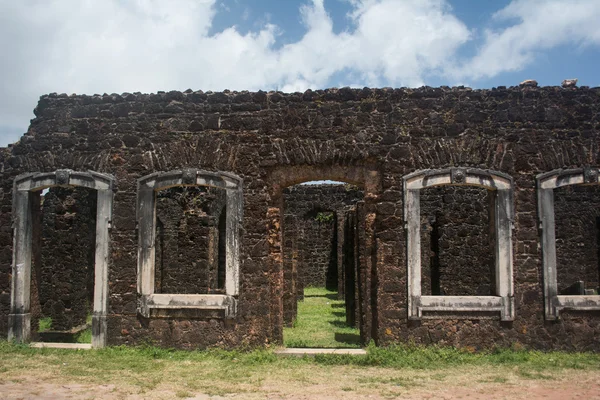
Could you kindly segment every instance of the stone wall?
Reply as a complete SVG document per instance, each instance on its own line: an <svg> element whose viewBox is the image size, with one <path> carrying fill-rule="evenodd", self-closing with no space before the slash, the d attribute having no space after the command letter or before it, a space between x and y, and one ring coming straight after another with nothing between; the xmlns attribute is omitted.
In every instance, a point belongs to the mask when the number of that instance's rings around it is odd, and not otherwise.
<svg viewBox="0 0 600 400"><path fill-rule="evenodd" d="M164 190L157 194L157 217L155 276L155 293L184 294L206 294L223 292L224 263L219 224L225 205L225 190L202 187L177 187Z"/></svg>
<svg viewBox="0 0 600 400"><path fill-rule="evenodd" d="M149 94L131 93L84 96L56 94L41 96L28 132L15 144L0 151L0 332L6 333L11 270L9 233L11 228L12 184L16 175L29 172L49 172L64 168L82 171L91 170L114 175L117 183L111 232L108 333L110 344L131 344L152 341L160 345L187 348L218 346L261 346L282 340L284 278L281 228L284 188L315 179L340 180L358 185L365 190L364 206L358 210L360 327L362 340L386 344L409 341L481 348L519 344L530 348L600 350L600 316L594 312L563 312L558 322L544 322L539 233L537 225L535 175L556 169L600 165L600 88L517 87L482 90L425 87L418 89L335 89L286 94L278 92L175 92ZM413 323L407 321L407 282L406 235L404 228L402 178L413 171L455 166L497 170L515 178L515 215L513 235L516 318L513 323L502 323L496 318L440 318ZM241 236L240 291L235 319L140 319L137 314L137 282L136 180L149 173L187 168L232 172L243 178L244 213Z"/></svg>
<svg viewBox="0 0 600 400"><path fill-rule="evenodd" d="M40 302L32 307L39 310L37 317L50 317L52 321L52 330L68 330L85 324L87 316L91 315L93 302L96 212L96 191L82 188L73 189L56 187L51 189L42 197L40 207L34 215L34 225L41 224L34 231L33 244L34 252L32 274L33 298ZM32 325L37 326L37 321L33 321Z"/></svg>
<svg viewBox="0 0 600 400"><path fill-rule="evenodd" d="M555 213L556 233L557 279L559 293L567 289L578 281L584 281L584 288L598 290L600 273L599 245L600 237L599 227L600 211L600 186L567 186L562 188L555 189Z"/></svg>
<svg viewBox="0 0 600 400"><path fill-rule="evenodd" d="M344 275L343 279L344 287L344 297L346 309L346 322L349 326L358 327L358 323L360 316L359 300L358 273L359 268L358 251L357 219L356 208L345 212L344 221L343 261Z"/></svg>
<svg viewBox="0 0 600 400"><path fill-rule="evenodd" d="M303 236L303 245L298 249L300 261L298 266L299 274L299 278L304 288L309 287L326 287L332 290L337 290L337 215L333 212L319 213L307 216L303 219L298 220L295 229L290 229L294 234Z"/></svg>
<svg viewBox="0 0 600 400"><path fill-rule="evenodd" d="M495 271L493 220L489 218L492 211L491 195L487 189L459 186L441 186L421 190L421 218L422 222L421 237L422 291L424 295L472 296L487 295L495 295L494 279Z"/></svg>
<svg viewBox="0 0 600 400"><path fill-rule="evenodd" d="M12 233L12 183L13 175L5 172L5 163L10 156L10 149L4 148L0 148L0 165L3 165L0 169L0 336L6 336L8 329L8 321L7 317L10 312L11 301L12 255L12 248L13 244Z"/></svg>

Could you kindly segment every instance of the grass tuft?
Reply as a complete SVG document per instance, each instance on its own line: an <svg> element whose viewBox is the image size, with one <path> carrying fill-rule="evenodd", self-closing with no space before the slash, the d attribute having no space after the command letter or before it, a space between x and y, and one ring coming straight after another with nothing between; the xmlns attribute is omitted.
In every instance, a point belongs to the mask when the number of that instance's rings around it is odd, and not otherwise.
<svg viewBox="0 0 600 400"><path fill-rule="evenodd" d="M52 318L50 317L39 318L39 323L38 332L45 332L51 330L52 326Z"/></svg>

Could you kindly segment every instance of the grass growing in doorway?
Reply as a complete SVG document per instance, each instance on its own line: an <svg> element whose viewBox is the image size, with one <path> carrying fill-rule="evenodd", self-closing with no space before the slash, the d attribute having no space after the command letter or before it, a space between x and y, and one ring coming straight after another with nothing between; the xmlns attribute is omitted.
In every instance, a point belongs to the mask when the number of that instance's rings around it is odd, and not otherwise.
<svg viewBox="0 0 600 400"><path fill-rule="evenodd" d="M360 348L359 330L346 324L346 316L344 300L337 300L337 292L331 291L324 288L305 288L304 293L304 301L299 301L297 318L292 328L284 328L284 343L286 347L315 348Z"/></svg>

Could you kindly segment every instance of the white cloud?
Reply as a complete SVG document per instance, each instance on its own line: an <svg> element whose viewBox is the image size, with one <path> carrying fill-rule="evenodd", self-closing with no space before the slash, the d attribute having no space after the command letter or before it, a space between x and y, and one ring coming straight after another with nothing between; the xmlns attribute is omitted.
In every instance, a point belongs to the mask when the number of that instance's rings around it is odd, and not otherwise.
<svg viewBox="0 0 600 400"><path fill-rule="evenodd" d="M591 45L600 45L600 0L515 0L506 7L494 14L493 20L510 24L498 30L486 30L485 35L485 41L475 57L467 62L460 70L453 70L453 76L466 77L476 79L495 76L503 72L520 70L532 63L541 52L563 45L585 47ZM515 19L516 23L510 25Z"/></svg>
<svg viewBox="0 0 600 400"><path fill-rule="evenodd" d="M285 26L249 21L255 30L242 35L234 25L211 35L214 17L224 3L211 0L0 0L0 91L0 133L25 129L39 95L50 92L89 93L198 89L206 90L279 89L293 91L330 86L421 86L432 76L450 76L455 82L493 76L504 71L522 68L534 59L537 51L564 44L586 45L600 42L600 0L516 0L495 15L494 19L505 22L515 18L518 23L499 30L486 32L484 45L473 59L460 62L456 59L459 48L472 39L472 33L464 23L454 16L446 0L350 0L349 29L340 33L335 32L326 6L335 0L306 0L299 12L305 27L305 34L296 41L280 47L277 41L285 36Z"/></svg>
<svg viewBox="0 0 600 400"><path fill-rule="evenodd" d="M23 0L0 0L0 45L3 55L0 65L0 88L4 95L0 101L0 126L26 126L39 95L47 92L88 93L197 89L209 90L236 89L273 89L298 90L326 86L333 75L342 71L351 71L353 83L357 77L367 85L421 85L425 74L440 67L469 36L467 28L450 13L443 0L388 0L354 1L351 19L353 25L351 31L335 34L323 0L313 0L299 9L307 31L299 41L277 48L276 41L285 28L266 23L253 32L242 36L234 26L209 36L213 18L220 8L216 0Z"/></svg>

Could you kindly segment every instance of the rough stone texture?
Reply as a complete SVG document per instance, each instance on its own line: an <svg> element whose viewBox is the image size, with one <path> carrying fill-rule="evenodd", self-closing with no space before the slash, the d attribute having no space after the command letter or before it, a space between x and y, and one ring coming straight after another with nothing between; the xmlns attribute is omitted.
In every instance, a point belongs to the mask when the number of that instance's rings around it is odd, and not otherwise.
<svg viewBox="0 0 600 400"><path fill-rule="evenodd" d="M40 302L32 308L40 310L36 317L52 317L52 330L68 330L86 323L87 316L91 314L93 301L96 213L96 191L82 188L73 189L56 187L51 189L44 195L39 208L33 214L35 224L41 224L34 232L39 233L33 237L34 249L32 275L32 287L36 288L32 293L32 298ZM32 325L37 326L37 321L33 321Z"/></svg>
<svg viewBox="0 0 600 400"><path fill-rule="evenodd" d="M492 201L489 191L483 188L442 186L421 190L421 209L422 231L421 235L422 291L423 295L446 295L451 296L466 295L470 296L487 295L495 295L494 232L490 220Z"/></svg>
<svg viewBox="0 0 600 400"><path fill-rule="evenodd" d="M358 208L359 322L362 340L374 339L380 344L409 341L481 348L519 344L531 348L600 351L600 315L596 312L562 312L560 321L544 323L539 240L536 221L535 175L555 169L600 165L600 88L517 87L482 90L425 87L418 89L331 89L288 94L276 92L207 92L72 96L52 94L41 97L30 128L18 143L0 151L0 332L6 335L9 306L11 259L11 194L13 178L20 173L60 169L89 170L113 174L117 180L111 236L112 246L109 275L109 344L152 342L162 345L188 348L215 346L262 346L282 339L284 282L281 231L282 189L314 178L340 180L359 185L365 190L364 206ZM514 264L516 320L509 324L476 318L427 320L419 324L407 323L406 239L403 227L402 176L417 170L445 168L452 166L487 168L510 174L515 180ZM241 235L240 291L237 317L233 320L140 320L136 315L137 234L135 224L136 179L156 171L167 171L186 167L233 172L244 179L244 217Z"/></svg>
<svg viewBox="0 0 600 400"><path fill-rule="evenodd" d="M199 187L177 187L164 190L157 194L157 221L156 244L155 293L184 294L200 294L223 293L224 275L225 268L222 239L219 229L219 224L224 211L226 195L223 189Z"/></svg>
<svg viewBox="0 0 600 400"><path fill-rule="evenodd" d="M298 268L299 277L298 278L304 288L309 287L326 287L330 289L337 290L337 236L336 213L331 212L307 216L303 219L297 221L296 227L301 229L297 234L304 237L303 245L298 249L300 260ZM326 218L323 220L315 219L320 217Z"/></svg>
<svg viewBox="0 0 600 400"><path fill-rule="evenodd" d="M559 294L577 281L583 281L585 288L597 291L599 286L600 266L599 252L600 232L600 186L568 186L555 189L556 250L557 258L557 279Z"/></svg>
<svg viewBox="0 0 600 400"><path fill-rule="evenodd" d="M346 309L346 323L351 326L358 327L358 322L360 317L359 312L359 305L358 270L359 266L358 253L357 216L356 209L345 212L344 224L343 259L344 277L343 281L344 285L344 297Z"/></svg>

